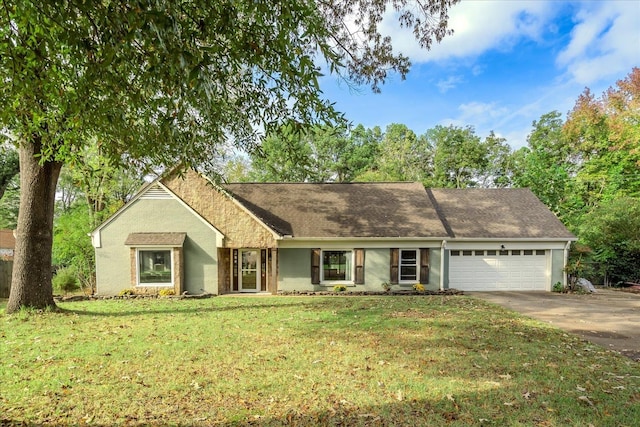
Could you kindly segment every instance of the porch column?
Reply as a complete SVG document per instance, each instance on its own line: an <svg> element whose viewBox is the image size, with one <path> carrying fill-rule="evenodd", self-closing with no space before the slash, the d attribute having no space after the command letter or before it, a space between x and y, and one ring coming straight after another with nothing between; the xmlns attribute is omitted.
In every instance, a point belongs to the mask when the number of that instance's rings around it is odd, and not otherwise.
<svg viewBox="0 0 640 427"><path fill-rule="evenodd" d="M276 295L278 290L278 252L277 248L269 248L271 262L269 268L270 273L268 283L268 290L271 294Z"/></svg>

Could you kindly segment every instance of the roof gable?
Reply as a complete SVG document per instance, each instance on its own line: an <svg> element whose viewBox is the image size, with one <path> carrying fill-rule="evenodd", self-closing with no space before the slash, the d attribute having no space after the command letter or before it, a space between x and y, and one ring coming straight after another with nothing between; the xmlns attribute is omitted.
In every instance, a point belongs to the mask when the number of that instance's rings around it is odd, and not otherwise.
<svg viewBox="0 0 640 427"><path fill-rule="evenodd" d="M89 234L92 240L93 247L101 247L101 230L114 221L124 212L132 206L137 200L175 200L183 206L188 211L202 222L208 227L215 232L221 240L224 236L219 230L200 215L190 206L185 203L168 188L157 180L146 184L124 205L91 232Z"/></svg>
<svg viewBox="0 0 640 427"><path fill-rule="evenodd" d="M239 202L250 210L266 224L280 234L301 238L445 238L447 233L421 183L392 182L390 183L272 183L230 184L223 186Z"/></svg>

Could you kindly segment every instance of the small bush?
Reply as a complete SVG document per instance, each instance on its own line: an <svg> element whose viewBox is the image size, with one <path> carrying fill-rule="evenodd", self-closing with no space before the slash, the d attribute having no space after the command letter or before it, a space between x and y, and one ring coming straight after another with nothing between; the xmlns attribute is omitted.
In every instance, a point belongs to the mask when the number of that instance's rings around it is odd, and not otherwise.
<svg viewBox="0 0 640 427"><path fill-rule="evenodd" d="M391 284L388 282L383 282L382 285L381 285L385 292L389 292L391 289Z"/></svg>
<svg viewBox="0 0 640 427"><path fill-rule="evenodd" d="M173 289L169 289L165 288L166 289L162 289L158 292L159 296L171 296L175 295L175 291Z"/></svg>
<svg viewBox="0 0 640 427"><path fill-rule="evenodd" d="M334 292L342 292L346 291L346 286L341 285L337 285L333 287Z"/></svg>
<svg viewBox="0 0 640 427"><path fill-rule="evenodd" d="M558 281L553 285L552 290L554 292L564 292L564 287L562 283Z"/></svg>
<svg viewBox="0 0 640 427"><path fill-rule="evenodd" d="M413 284L413 289L418 292L424 292L425 290L425 286L419 283L414 285Z"/></svg>
<svg viewBox="0 0 640 427"><path fill-rule="evenodd" d="M70 292L74 292L80 288L80 284L75 272L69 268L60 268L56 273L52 280L54 288L66 294Z"/></svg>
<svg viewBox="0 0 640 427"><path fill-rule="evenodd" d="M130 296L135 294L134 290L129 288L128 288L120 291L118 295L121 296Z"/></svg>

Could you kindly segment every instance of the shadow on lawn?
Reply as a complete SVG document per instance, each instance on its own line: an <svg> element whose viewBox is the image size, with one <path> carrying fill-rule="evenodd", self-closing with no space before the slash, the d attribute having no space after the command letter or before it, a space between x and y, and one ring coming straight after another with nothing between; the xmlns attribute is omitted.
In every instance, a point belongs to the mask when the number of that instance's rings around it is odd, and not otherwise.
<svg viewBox="0 0 640 427"><path fill-rule="evenodd" d="M153 425L195 426L218 426L227 427L250 426L262 427L289 426L356 426L360 427L387 426L498 425L534 425L545 426L568 425L590 425L595 422L612 422L617 425L630 425L639 412L628 404L602 408L592 407L578 400L571 404L545 400L544 396L532 396L525 399L519 391L507 385L506 395L513 395L514 399L506 404L499 400L488 400L485 392L478 391L462 393L455 395L443 395L438 399L408 399L361 407L351 403L346 399L337 399L324 402L325 408L312 410L303 406L286 410L280 414L259 415L265 408L257 409L248 404L226 419L218 418L219 414L200 413L190 409L174 415L146 413L142 418L132 414L117 414L112 423L89 423L97 426L116 425L139 426ZM0 427L35 427L43 424L3 418L0 414ZM56 426L78 425L78 421L64 418L53 421ZM564 405L561 411L552 410L557 405Z"/></svg>

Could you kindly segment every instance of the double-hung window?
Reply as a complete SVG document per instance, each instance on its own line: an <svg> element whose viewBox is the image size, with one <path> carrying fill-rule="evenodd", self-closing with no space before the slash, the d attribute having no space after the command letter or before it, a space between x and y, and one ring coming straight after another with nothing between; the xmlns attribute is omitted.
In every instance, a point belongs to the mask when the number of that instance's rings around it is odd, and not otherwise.
<svg viewBox="0 0 640 427"><path fill-rule="evenodd" d="M401 249L399 255L399 283L415 283L418 281L419 261L418 250L412 249Z"/></svg>
<svg viewBox="0 0 640 427"><path fill-rule="evenodd" d="M353 282L353 250L322 250L322 276L321 280L327 282Z"/></svg>

